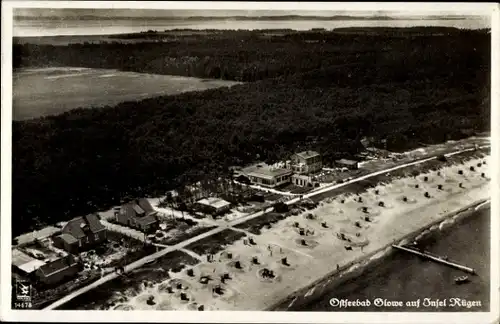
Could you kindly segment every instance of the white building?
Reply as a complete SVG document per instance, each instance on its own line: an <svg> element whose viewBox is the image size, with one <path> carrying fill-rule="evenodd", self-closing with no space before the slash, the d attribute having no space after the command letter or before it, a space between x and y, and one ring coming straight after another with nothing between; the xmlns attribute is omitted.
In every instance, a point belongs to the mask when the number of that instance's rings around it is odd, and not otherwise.
<svg viewBox="0 0 500 324"><path fill-rule="evenodd" d="M231 203L224 200L220 198L212 197L208 197L197 201L197 206L205 212L210 214L215 215L223 213L229 210L231 205Z"/></svg>
<svg viewBox="0 0 500 324"><path fill-rule="evenodd" d="M308 174L317 172L321 171L322 167L322 163L321 156L318 152L314 151L305 151L292 155L290 161L287 161L287 168L291 169L294 172L300 174Z"/></svg>
<svg viewBox="0 0 500 324"><path fill-rule="evenodd" d="M244 168L241 173L248 177L253 184L265 187L272 188L285 184L290 182L293 171L289 169L284 168L284 166L279 165L275 165L271 166L264 163L260 163L246 168Z"/></svg>

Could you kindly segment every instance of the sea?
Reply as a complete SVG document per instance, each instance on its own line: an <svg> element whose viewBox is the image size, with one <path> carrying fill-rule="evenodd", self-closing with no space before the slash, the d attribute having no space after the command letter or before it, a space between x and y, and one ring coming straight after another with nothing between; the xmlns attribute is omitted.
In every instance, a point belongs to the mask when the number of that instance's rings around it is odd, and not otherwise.
<svg viewBox="0 0 500 324"><path fill-rule="evenodd" d="M199 21L179 21L154 19L134 20L119 19L107 20L81 20L67 19L63 20L37 19L14 20L13 36L18 37L60 36L67 35L102 35L132 33L142 32L150 30L160 31L178 29L189 29L200 30L204 29L229 30L287 29L300 30L309 30L315 28L323 28L327 30L350 27L409 27L426 26L453 27L467 29L473 29L490 28L490 18L481 16L464 19L405 19L383 20L334 20L330 21L318 20L237 20L226 19Z"/></svg>
<svg viewBox="0 0 500 324"><path fill-rule="evenodd" d="M448 259L475 269L477 275L469 275L470 282L465 284L457 285L453 279L467 274L459 270L402 252L395 252L378 265L366 271L359 277L351 280L333 288L315 301L301 307L300 311L342 312L367 312L384 311L425 312L490 311L490 208L483 208L442 232L440 232L421 243L420 247L434 254L448 257ZM331 299L351 301L358 301L359 306L343 308L331 306ZM377 302L387 306L377 306ZM365 302L370 300L370 306Z"/></svg>

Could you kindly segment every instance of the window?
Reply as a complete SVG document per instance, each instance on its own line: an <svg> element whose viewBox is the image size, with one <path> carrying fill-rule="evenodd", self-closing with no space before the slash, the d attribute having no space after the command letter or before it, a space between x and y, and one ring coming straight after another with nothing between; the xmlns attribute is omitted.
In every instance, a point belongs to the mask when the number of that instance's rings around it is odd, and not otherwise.
<svg viewBox="0 0 500 324"><path fill-rule="evenodd" d="M78 240L79 244L79 247L82 247L82 240L80 239Z"/></svg>
<svg viewBox="0 0 500 324"><path fill-rule="evenodd" d="M97 232L95 235L95 239L96 241L99 240L99 235Z"/></svg>

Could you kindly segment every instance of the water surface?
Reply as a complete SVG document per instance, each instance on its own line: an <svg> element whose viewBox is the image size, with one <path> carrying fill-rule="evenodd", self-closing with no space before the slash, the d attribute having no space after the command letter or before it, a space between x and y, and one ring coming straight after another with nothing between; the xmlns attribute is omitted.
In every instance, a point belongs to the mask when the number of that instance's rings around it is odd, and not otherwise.
<svg viewBox="0 0 500 324"><path fill-rule="evenodd" d="M160 20L156 19L132 20L121 19L111 20L51 20L47 19L25 20L14 21L13 35L17 37L69 35L98 35L132 33L154 30L160 31L176 29L193 29L197 30L208 29L229 30L244 29L248 30L265 29L280 29L309 30L313 28L324 28L328 30L339 28L354 27L409 27L424 26L451 27L471 29L490 28L489 17L473 17L466 19L427 20L411 19L383 20L334 20L330 21L318 20L229 20L184 21Z"/></svg>
<svg viewBox="0 0 500 324"><path fill-rule="evenodd" d="M405 253L394 253L381 264L366 272L359 278L354 279L330 291L319 299L306 306L301 310L308 311L362 311L366 312L381 311L420 311L424 312L441 311L489 311L490 281L490 208L484 208L441 233L424 242L422 246L426 250L437 255L446 256L450 259L464 265L474 268L478 274L475 276L468 275L472 282L461 285L454 284L454 278L466 274L459 270ZM352 307L339 309L331 306L329 302L331 298L354 300L370 300L373 304L368 307ZM377 298L386 299L392 301L412 301L420 299L421 303L419 308L411 306L395 307L374 307L373 302ZM481 303L481 307L450 307L450 298L459 298L460 300L477 301ZM433 301L447 299L447 307L422 307L424 298L429 298Z"/></svg>

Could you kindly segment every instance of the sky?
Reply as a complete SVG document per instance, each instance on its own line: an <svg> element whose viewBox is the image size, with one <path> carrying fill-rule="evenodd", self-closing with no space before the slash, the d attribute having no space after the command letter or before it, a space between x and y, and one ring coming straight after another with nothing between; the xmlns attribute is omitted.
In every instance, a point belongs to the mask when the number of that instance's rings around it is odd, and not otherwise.
<svg viewBox="0 0 500 324"><path fill-rule="evenodd" d="M14 8L14 16L46 17L50 16L65 17L73 17L87 15L102 17L176 17L203 16L221 17L228 16L249 16L247 17L264 16L299 15L310 16L332 16L339 15L362 16L389 16L393 17L424 16L429 12L407 11L330 11L324 10L320 11L262 10L172 10L150 9L85 9L63 8L59 9L45 8ZM465 12L453 11L440 12L439 11L431 13L434 15L463 15Z"/></svg>

